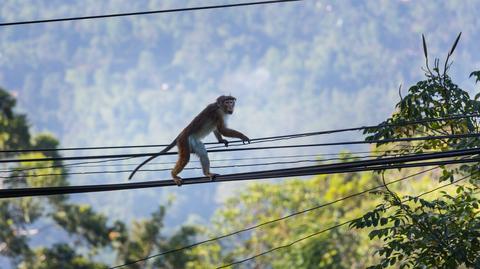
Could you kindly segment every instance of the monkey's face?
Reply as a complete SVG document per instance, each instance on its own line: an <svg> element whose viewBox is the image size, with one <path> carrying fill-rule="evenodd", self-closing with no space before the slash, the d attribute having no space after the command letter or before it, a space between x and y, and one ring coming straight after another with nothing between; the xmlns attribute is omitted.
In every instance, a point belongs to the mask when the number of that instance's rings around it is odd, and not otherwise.
<svg viewBox="0 0 480 269"><path fill-rule="evenodd" d="M223 102L223 111L227 114L233 114L235 104L235 100L232 99L228 99Z"/></svg>

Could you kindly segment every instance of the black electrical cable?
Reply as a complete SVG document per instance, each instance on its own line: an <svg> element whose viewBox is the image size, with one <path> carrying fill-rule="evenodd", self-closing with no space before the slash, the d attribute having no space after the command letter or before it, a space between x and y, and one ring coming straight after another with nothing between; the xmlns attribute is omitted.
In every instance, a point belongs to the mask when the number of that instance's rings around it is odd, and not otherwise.
<svg viewBox="0 0 480 269"><path fill-rule="evenodd" d="M372 158L376 158L398 156L404 156L408 154L384 154L380 155L355 155L340 157L321 159L306 159L290 161L265 162L250 164L241 164L227 165L211 166L211 168L218 169L246 167L251 167L275 165L294 164L312 162L320 163L337 160L363 159ZM6 176L0 176L0 180L5 181L17 178L26 178L24 177L33 178L55 176L84 175L113 174L126 173L130 173L134 170L130 169L129 170L99 171L64 172L26 175L21 174ZM153 172L170 171L172 168L162 168L160 169L143 169L137 171L139 172ZM112 166L118 167L119 166L136 166L139 164L113 164ZM228 160L244 160L259 159L257 158L235 158L231 159L225 159ZM164 162L162 163L151 163L150 165L174 164L176 162ZM203 169L200 167L188 167L183 170L198 170ZM260 159L272 159L285 158L287 157L263 157ZM291 155L294 156L319 156L306 154L304 155ZM5 172L20 172L17 170L9 170ZM220 161L218 160L210 160L213 162ZM337 153L329 155L341 155ZM84 166L75 166L79 168ZM440 152L438 151L430 151L433 152ZM93 167L100 167L96 165Z"/></svg>
<svg viewBox="0 0 480 269"><path fill-rule="evenodd" d="M107 160L91 161L83 162L79 162L64 164L59 164L43 166L39 166L20 168L19 167L7 169L0 170L0 172L7 172L5 173L18 172L29 171L33 170L54 168L69 167L106 167L111 166L115 167L128 166L138 166L138 163L122 164L100 165L100 163L128 160L129 159L133 159L133 156L128 158L123 158ZM335 153L302 154L290 155L270 156L256 157L236 158L214 159L209 160L212 162L230 161L253 160L278 159L284 158L305 157L337 156L347 154L357 154L380 153L384 153L383 155L387 156L394 155L392 156L399 155L399 153L391 154L393 152L399 150L374 150L370 151L354 151ZM173 164L177 162L152 162L145 165L149 166L157 164ZM189 162L198 162L200 161L192 160Z"/></svg>
<svg viewBox="0 0 480 269"><path fill-rule="evenodd" d="M240 164L226 165L212 166L209 168L218 169L232 168L245 167L254 167L261 166L278 165L293 164L313 162L319 163L324 162L336 160L363 159L369 158L382 157L377 155L369 155L365 156L360 156L340 157L324 159L304 159L292 161L263 162L259 163L247 164ZM7 176L0 176L0 179L7 180L17 178L26 178L24 177L32 178L54 176L82 175L114 174L123 173L132 173L132 168L127 170L101 171L92 171L70 172L64 172L52 173L38 174L22 175L22 174ZM143 169L137 171L139 172L153 172L170 171L172 168L162 168L160 169ZM188 167L183 170L198 170L203 169L200 167Z"/></svg>
<svg viewBox="0 0 480 269"><path fill-rule="evenodd" d="M310 147L333 146L348 145L369 144L416 141L424 141L428 140L460 138L479 137L480 133L470 133L466 134L457 134L437 136L427 136L419 137L399 138L391 139L371 140L367 141L363 140L338 142L310 144L290 145L277 146L257 147L233 148L220 149L206 150L209 152L220 152L243 151L256 150L279 149L291 148ZM150 157L159 153L145 153L123 154L100 155L80 156L57 157L37 158L11 159L1 159L0 163L9 163L30 162L53 161L75 160L96 159L121 158L125 158L129 157L133 158L142 157ZM174 155L178 152L166 152L159 155Z"/></svg>
<svg viewBox="0 0 480 269"><path fill-rule="evenodd" d="M239 230L219 236L174 249L169 250L164 252L152 255L133 261L112 267L108 268L111 269L119 268L130 265L150 259L181 251L188 249L207 243L215 241L238 234L255 229L280 221L299 215L326 207L342 201L347 200L384 187L395 183L403 181L418 175L426 173L438 168L440 167L434 167L429 169L412 174L389 182L385 185L383 184L343 197L327 203L322 204L283 216L283 217L274 219L264 222Z"/></svg>
<svg viewBox="0 0 480 269"><path fill-rule="evenodd" d="M303 1L301 0L274 0L270 1L248 2L232 4L218 5L205 6L186 8L182 8L163 10L146 11L140 12L119 13L99 15L85 16L62 18L36 20L24 21L10 22L0 23L0 26L7 26L20 25L33 24L46 23L66 21L85 20L97 19L130 16L147 15L165 13L169 13L191 11L211 9L215 9L236 7L258 5L278 3L286 2L290 2Z"/></svg>
<svg viewBox="0 0 480 269"><path fill-rule="evenodd" d="M215 269L220 269L225 268L243 263L254 259L260 256L262 256L280 249L287 248L297 243L318 235L340 227L354 222L357 218L356 219L352 219L338 224L322 230L316 232L306 236L298 239L287 244L272 248L268 250L252 256L241 260L232 262L218 267ZM414 197L405 198L403 202L408 202L420 197L434 192L446 187L450 186L466 179L473 175L468 175L452 182L440 186L428 191L422 193ZM388 209L392 207L390 206L385 208Z"/></svg>
<svg viewBox="0 0 480 269"><path fill-rule="evenodd" d="M242 158L234 158L214 159L210 159L210 162L225 162L236 161L259 160L281 159L290 158L313 157L318 157L317 161L326 161L333 160L358 158L362 158L364 157L354 154L363 154L384 152L384 154L378 155L368 155L371 157L380 157L393 156L406 155L401 153L391 153L391 151L377 151L358 151L335 153L329 153L307 154L284 155L276 156L248 157ZM126 164L121 164L99 165L79 165L74 168L82 167L80 168L95 167L117 167L134 166L138 166L138 163L128 163ZM175 164L177 161L172 161L168 162L151 162L145 165L146 166L162 165L171 164ZM345 157L331 158L323 159L319 157L323 156L339 156L341 155L345 155ZM190 162L201 162L198 160L190 160ZM5 170L2 172L10 172L14 170ZM426 152L434 152L432 151L423 151Z"/></svg>
<svg viewBox="0 0 480 269"><path fill-rule="evenodd" d="M287 139L304 137L328 134L351 131L356 131L375 128L397 127L416 124L451 120L476 117L480 117L480 114L469 114L467 115L456 115L448 117L427 119L403 122L394 124L383 124L340 129L336 129L321 131L275 136L256 138L249 140L252 142L270 142L277 141L280 139ZM164 147L168 146L168 144L152 144L148 145L137 145L115 146L80 147L58 148L49 148L6 150L0 150L0 153L11 153L34 152L64 151L79 150L89 150L112 149L130 149L135 148ZM234 145L235 143L242 144L244 143L240 140L230 141L230 145ZM213 142L209 142L205 145L215 145L222 144L224 143Z"/></svg>
<svg viewBox="0 0 480 269"><path fill-rule="evenodd" d="M96 164L105 163L110 162L128 160L133 158L131 157L126 157L128 158L109 159L105 160L91 161L79 162L64 164L58 164L43 166L39 166L29 167L17 168L19 167L13 168L0 170L0 172L8 173L29 171L41 169L60 168L76 167L81 165Z"/></svg>
<svg viewBox="0 0 480 269"><path fill-rule="evenodd" d="M23 168L15 167L17 168L4 169L0 170L0 172L10 173L42 169L56 168L65 167L65 166L77 168L100 167L117 167L134 166L138 166L138 163L116 164L100 164L98 163L112 162L116 160L126 160L131 158L120 158L122 159L106 160L86 162L81 162L65 164L61 164L48 166L39 166ZM240 161L247 160L258 160L277 159L288 158L309 157L332 156L336 156L341 155L346 153L319 153L317 154L304 154L290 155L270 156L256 157L236 158L214 159L210 159L210 162ZM145 165L146 166L160 165L171 164L175 164L175 161L168 162L151 162ZM361 154L374 152L376 151L360 151L356 152L348 152L348 154ZM192 160L189 162L201 162L196 160Z"/></svg>
<svg viewBox="0 0 480 269"><path fill-rule="evenodd" d="M397 149L390 149L388 150L382 150L360 151L354 151L335 153L328 153L306 154L289 155L271 156L240 158L214 159L210 160L213 162L218 161L228 161L263 159L276 159L280 158L301 157L324 156L338 156L344 154L358 154L379 153L383 153L383 155L388 156L392 155L394 156L400 153L390 154L401 150ZM101 163L105 163L110 162L128 160L136 157L126 157L128 158L123 158L104 160L90 161L69 163L65 164L65 163L58 164L29 167L24 167L22 168L18 167L7 169L0 170L0 172L4 172L8 173L29 171L41 169L72 167L81 167L84 165L83 167L90 167L87 165L91 164L90 168L91 167L102 167L110 165L98 165ZM176 163L174 162L153 162L146 165L161 164L165 164ZM402 148L412 148L415 146L409 145L401 145ZM122 164L112 164L111 166L125 166ZM127 165L138 166L138 162L134 164L124 164ZM194 160L193 160L190 162L199 162ZM394 148L399 147L395 146Z"/></svg>
<svg viewBox="0 0 480 269"><path fill-rule="evenodd" d="M222 175L215 181L222 182L238 180L248 180L284 177L339 173L367 171L375 171L391 169L395 169L419 167L438 165L457 164L464 163L479 162L480 158L475 159L438 161L405 164L368 166L354 166L340 169L328 168L324 165L313 167L309 170L305 170L306 167L286 169L288 173L283 170L275 170L278 171L283 171L283 173L273 174L275 173L266 174L262 172L252 172L240 174ZM90 192L108 191L130 189L157 187L174 186L175 184L170 180L154 181L134 183L129 183L94 185L67 186L55 187L29 188L20 188L0 190L0 198L6 198L30 196L56 195L61 194L66 194ZM206 183L212 182L207 178L200 178L195 178L185 179L183 185Z"/></svg>
<svg viewBox="0 0 480 269"><path fill-rule="evenodd" d="M455 150L435 153L418 154L409 156L393 157L362 161L356 161L341 163L318 165L303 167L252 172L223 175L219 175L214 182L220 182L250 180L287 177L350 172L369 171L418 167L441 165L464 163L479 162L480 158L425 162L417 162L442 158L464 157L470 155L475 155L480 153L480 149ZM0 190L0 198L7 198L33 196L39 196L108 191L134 189L157 187L176 186L172 180L159 180L155 181L126 183L109 184L87 185L65 186L30 188L22 188L6 189ZM212 181L206 177L198 177L194 178L183 179L183 185L210 183ZM416 163L400 164L406 162L413 162L417 161Z"/></svg>
<svg viewBox="0 0 480 269"><path fill-rule="evenodd" d="M241 161L254 160L259 160L282 159L290 158L311 157L318 157L326 155L333 155L337 156L343 154L341 153L324 154L318 153L320 154L304 154L290 155L270 156L256 157L234 158L214 159L210 159L210 163L221 162ZM102 167L119 167L134 166L138 166L138 163L132 163L120 164L112 164L102 165L98 164L86 165L78 165L74 167L76 168ZM176 164L176 161L170 161L168 162L150 162L144 166L167 165ZM199 163L199 160L190 160L189 163ZM319 159L320 161L324 161L326 159ZM11 169L6 171L12 171ZM368 152L362 152L365 153L370 153ZM354 154L356 153L351 153ZM141 171L143 170L138 170Z"/></svg>

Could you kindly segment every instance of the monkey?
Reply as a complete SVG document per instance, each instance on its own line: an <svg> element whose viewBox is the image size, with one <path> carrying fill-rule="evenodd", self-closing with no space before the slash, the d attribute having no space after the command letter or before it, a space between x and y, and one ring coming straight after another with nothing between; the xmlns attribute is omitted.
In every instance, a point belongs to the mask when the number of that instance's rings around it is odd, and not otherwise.
<svg viewBox="0 0 480 269"><path fill-rule="evenodd" d="M217 98L215 102L210 104L193 119L168 146L158 153L145 160L132 171L128 179L130 180L141 167L155 158L167 152L176 145L178 149L178 159L174 167L171 172L172 177L177 186L181 186L183 180L178 175L184 168L190 160L190 154L193 153L199 157L204 175L208 177L213 181L218 174L210 172L210 163L207 151L201 140L212 132L213 132L219 143L223 143L227 148L229 142L221 136L241 139L243 144L250 143L250 139L241 132L227 128L226 121L229 116L233 114L236 98L230 95L222 95Z"/></svg>

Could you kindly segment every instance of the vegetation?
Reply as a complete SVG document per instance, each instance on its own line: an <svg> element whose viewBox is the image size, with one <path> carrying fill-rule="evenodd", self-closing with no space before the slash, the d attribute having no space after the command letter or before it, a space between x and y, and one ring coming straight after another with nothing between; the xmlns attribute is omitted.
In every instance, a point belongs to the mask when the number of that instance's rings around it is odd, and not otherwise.
<svg viewBox="0 0 480 269"><path fill-rule="evenodd" d="M62 196L32 197L9 199L0 199L0 255L9 259L14 267L25 269L62 268L89 269L108 268L107 264L95 261L98 255L107 255L109 251L115 253L117 263L125 263L138 260L153 253L188 243L196 233L196 229L192 227L183 227L169 239L162 235L163 221L167 208L161 205L149 219L136 221L131 224L131 229L123 222L110 220L102 214L98 213L89 205L71 203L68 196ZM0 88L0 145L3 150L14 149L56 148L59 143L52 135L44 134L34 136L30 134L27 117L14 111L16 100L6 91ZM1 183L3 188L58 186L68 185L68 179L61 173L67 169L59 162L27 162L14 167L5 167ZM147 268L151 267L174 268L182 268L190 258L179 254L151 264L139 263L129 268ZM34 248L31 241L34 234L41 234L52 228L58 236L51 238L42 237L43 245ZM3 157L30 158L40 158L48 156L59 156L58 152L23 153L13 157L13 154L3 154ZM43 177L35 177L41 174L58 174L53 176Z"/></svg>
<svg viewBox="0 0 480 269"><path fill-rule="evenodd" d="M393 266L403 268L457 268L463 266L470 268L480 268L480 227L478 189L478 163L450 165L426 170L422 181L410 181L387 187L385 178L415 173L415 170L372 173L352 173L337 175L317 176L309 180L295 180L277 184L255 184L228 201L222 209L218 210L214 219L213 234L225 233L251 226L323 204L327 204L333 200L371 187L376 183L385 185L383 190L372 193L380 195L359 196L255 229L222 241L191 251L202 258L201 265L190 263L187 268L201 268L207 264L213 267L247 258L283 245L288 246L247 261L249 268L384 268ZM387 124L460 115L477 114L480 108L479 94L474 98L454 84L448 74L449 60L459 40L459 35L448 55L442 68L438 59L434 60L434 67L429 66L426 42L424 41L426 79L409 88L407 96L402 97L393 115L383 123ZM380 127L366 130L367 140L402 138L418 136L479 133L479 122L474 117L432 122L402 127ZM409 142L399 145L379 144L376 149L394 153L416 153L479 147L478 137ZM300 244L288 245L297 239L353 218L356 220L349 225L354 229L343 231L336 229L330 230ZM457 186L432 195L419 197L414 195L437 186L436 180L459 184ZM480 71L470 74L480 81ZM199 254L211 254L206 257Z"/></svg>
<svg viewBox="0 0 480 269"><path fill-rule="evenodd" d="M370 238L377 237L385 242L377 252L382 258L380 262L369 268L385 268L392 265L398 264L400 268L456 268L462 265L476 268L480 267L480 245L478 241L480 236L479 202L476 194L478 193L479 167L478 163L439 167L443 170L438 180L456 182L468 180L469 184L458 184L455 196L444 192L441 197L430 200L413 197L402 197L387 188L384 193L384 202L374 210L366 214L351 225L356 228L375 227L370 233ZM424 38L424 46L426 79L409 88L408 93L397 105L397 110L385 123L392 123L429 118L436 118L454 115L464 115L477 114L480 108L479 94L471 99L468 93L454 84L448 74L449 60L459 40L460 34L448 54L442 69L439 59L435 59L433 68L429 66L427 46ZM412 126L407 128L377 128L365 131L371 135L367 139L381 139L407 137L422 135L433 135L479 133L479 125L476 118L464 118ZM469 138L417 142L414 146L415 151L463 149L468 148L478 148L480 144L477 137ZM479 71L470 74L479 80Z"/></svg>
<svg viewBox="0 0 480 269"><path fill-rule="evenodd" d="M435 268L480 267L480 229L478 187L479 163L468 164L443 166L410 180L385 186L387 182L423 170L413 169L375 173L350 173L316 176L307 180L289 180L278 183L256 183L241 191L216 211L210 226L183 226L171 238L162 234L164 218L168 208L162 205L147 219L135 221L129 225L121 221L109 219L89 206L72 203L67 196L32 197L0 200L0 255L10 260L13 266L19 268L108 268L100 257L113 256L116 263L133 263L128 268L209 268L251 257L283 245L287 245L299 238L353 219L350 229L333 229L301 243L282 248L246 262L248 268ZM448 74L449 60L458 42L458 37L443 64L437 58L431 67L429 63L426 41L424 45L426 79L410 87L397 105L394 114L383 123L394 123L459 115L477 114L480 109L480 94L473 97L454 83ZM2 149L55 148L59 143L53 136L45 134L30 135L27 117L14 111L15 101L5 90L0 90L0 144ZM474 118L461 118L400 127L381 127L365 130L369 140L479 132L480 123ZM36 177L37 174L53 173L59 174L67 169L60 163L38 163L32 162L13 167L5 167L2 188L54 186L69 185L66 176ZM479 147L478 138L452 138L441 140L416 141L394 146L388 143L378 145L375 149L395 153L441 151ZM306 212L216 241L153 259L143 259L150 255L188 245L202 237L216 236L270 221L302 210ZM46 243L35 247L31 236L50 228L58 231L59 238L46 238ZM438 185L438 181L442 184L457 183L456 187L428 196L417 197L421 192ZM355 196L341 202L333 202L338 199L383 184L384 189L373 193ZM20 153L17 158L59 156L58 152ZM480 70L469 75L480 82ZM5 153L4 158L14 155Z"/></svg>

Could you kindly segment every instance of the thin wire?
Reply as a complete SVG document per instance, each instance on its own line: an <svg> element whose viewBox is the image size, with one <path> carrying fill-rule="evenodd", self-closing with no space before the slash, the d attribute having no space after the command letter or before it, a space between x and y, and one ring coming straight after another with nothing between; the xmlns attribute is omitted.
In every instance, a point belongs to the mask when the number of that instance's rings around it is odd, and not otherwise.
<svg viewBox="0 0 480 269"><path fill-rule="evenodd" d="M127 160L132 159L132 157L129 157L125 158L121 158L104 160L94 161L79 162L67 164L56 164L48 166L39 166L23 168L18 168L6 169L0 170L0 172L8 173L17 172L21 172L35 170L42 169L59 168L76 166L81 167L80 165L87 164L94 164L105 163L110 162Z"/></svg>
<svg viewBox="0 0 480 269"><path fill-rule="evenodd" d="M254 157L238 158L212 159L210 159L210 162L222 162L235 161L258 160L281 159L289 158L312 157L317 157L325 155L341 155L342 153L323 154L306 154L275 156ZM82 167L80 168L97 167L118 167L133 166L137 166L139 163L127 163L125 164L120 164L94 165L96 164L90 165L79 165L75 168ZM151 162L145 165L146 166L165 165L170 164L175 164L177 161L172 161L168 162ZM192 162L199 163L199 160L189 160ZM324 159L319 159L320 161L324 161ZM369 153L368 151L363 153ZM143 170L138 170L141 171Z"/></svg>
<svg viewBox="0 0 480 269"><path fill-rule="evenodd" d="M60 176L77 175L110 174L125 173L129 173L133 170L130 169L126 170L104 171L92 171L76 172L56 173L36 174L30 175L26 175L30 178L52 176ZM211 168L219 169L232 168L245 167L264 166L286 164L290 164L310 162L323 162L323 160L313 160L308 160L284 161L263 163L247 164L230 165L214 166L209 167ZM170 171L172 168L161 168L159 169L142 169L137 171L148 172L153 172ZM0 176L0 179L25 178L25 175L13 175L11 176ZM188 167L183 170L195 170L202 169L201 167ZM331 158L330 160L340 160L346 158ZM356 157L359 158L369 158L367 157Z"/></svg>
<svg viewBox="0 0 480 269"><path fill-rule="evenodd" d="M74 17L63 18L49 19L38 20L22 21L12 22L0 23L0 26L7 26L20 25L45 23L67 21L86 20L117 17L147 15L163 13L169 13L190 11L212 9L229 8L234 7L247 6L269 4L286 2L290 2L303 1L301 0L271 0L273 1L249 2L233 4L217 5L205 6L186 8L182 8L162 10L146 11L140 12L118 13L99 15L86 16Z"/></svg>
<svg viewBox="0 0 480 269"><path fill-rule="evenodd" d="M133 261L123 264L112 267L110 269L120 268L126 266L150 259L181 251L188 249L207 243L215 241L238 234L255 229L280 221L299 215L326 207L342 201L347 200L384 187L385 185L382 184L377 186L349 195L327 203L322 204L286 215L280 218L274 219L264 222L239 230L201 241L188 245L156 254L152 255ZM429 169L406 176L392 181L387 183L386 185L389 185L400 182L418 175L429 172L435 169L440 168L438 166Z"/></svg>
<svg viewBox="0 0 480 269"><path fill-rule="evenodd" d="M297 243L320 234L340 227L353 222L359 218L349 220L341 223L319 231L298 239L287 244L273 248L250 257L237 261L217 267L217 269L224 268L243 263L248 261L275 251L283 248L287 248ZM459 182L468 178L473 175L469 175L464 177L450 183L442 185L429 191L427 191L416 196L407 198L404 202L407 202L431 193ZM392 206L389 206L384 209L388 209Z"/></svg>
<svg viewBox="0 0 480 269"><path fill-rule="evenodd" d="M210 159L210 162L240 161L247 160L262 160L271 159L292 158L305 157L328 156L330 155L335 156L345 154L343 153L320 153L316 154L304 154L292 155L270 156L257 157L239 158L213 159ZM116 164L112 164L102 165L97 163L111 162L116 160L103 160L101 161L97 161L74 163L68 164L68 166L74 166L75 168L82 167L80 168L97 167L114 167L137 166L139 163ZM0 170L0 172L5 172L9 173L14 172L24 171L40 169L56 168L66 166L64 165L53 165L51 166L40 166L25 168L18 168L6 169ZM145 165L147 166L160 165L170 164L174 164L177 162L152 162ZM365 153L371 153L368 151L363 151L359 152L348 152L348 154ZM131 158L123 158L117 160L125 160ZM196 160L192 160L189 162L201 162Z"/></svg>
<svg viewBox="0 0 480 269"><path fill-rule="evenodd" d="M224 175L220 175L215 178L215 182L237 181L276 178L299 176L306 176L324 174L382 170L454 164L465 163L479 162L480 158L425 162L429 160L443 158L461 157L480 154L480 149L468 149L466 150L453 150L444 152L420 154L415 155L368 160L329 164L262 171L240 173ZM128 183L104 184L48 187L24 188L0 189L0 198L7 198L33 196L39 196L108 191L147 188L173 186L177 186L172 180L159 180L155 181L148 181ZM207 177L197 177L195 178L188 178L183 180L183 185L210 183L213 182ZM404 163L416 161L418 163Z"/></svg>
<svg viewBox="0 0 480 269"><path fill-rule="evenodd" d="M362 140L341 142L323 143L322 146L330 146L347 145L377 143L381 144L382 143L396 142L409 141L426 140L439 139L462 138L476 137L480 136L480 133L468 133L466 134L454 134L450 135L432 136L415 137L403 138L386 139L378 140ZM271 142L279 140L283 140L286 138L277 138L279 139L260 141L254 141L250 143L253 144L268 142ZM214 146L212 147L208 147L207 150L221 148L224 146ZM233 147L244 146L242 142L241 144L235 144L229 146ZM299 138L293 136L287 139L295 138Z"/></svg>
<svg viewBox="0 0 480 269"><path fill-rule="evenodd" d="M396 127L417 124L450 120L455 119L478 117L480 116L480 114L470 114L466 115L456 115L448 117L427 119L413 121L409 121L393 124L384 124L346 128L304 133L274 136L251 139L251 143L266 142L271 142L280 140L313 136L351 131L357 131L367 129L377 128ZM87 150L110 149L125 149L138 148L161 147L165 147L169 144L152 144L148 145L138 145L116 146L79 147L59 148L24 149L10 150L1 150L0 153L10 153L33 152L63 151L76 150ZM244 145L241 140L230 141L228 145L237 146L234 144ZM215 145L222 144L224 143L213 142L209 142L205 145ZM211 148L217 148L216 146Z"/></svg>
<svg viewBox="0 0 480 269"><path fill-rule="evenodd" d="M209 168L221 169L232 168L265 166L276 165L293 164L313 162L320 163L335 160L363 159L370 158L379 157L383 157L380 155L368 155L366 156L360 156L342 157L323 159L306 159L291 161L286 161L268 162L248 164L238 164L228 165L212 166ZM124 173L128 173L132 172L132 168L128 170L102 171L93 171L71 172L48 173L42 174L22 175L0 176L0 179L7 180L15 178L26 178L24 177L32 178L52 176L84 175L111 174ZM172 168L162 168L160 169L145 169L137 170L140 172L153 172L170 171ZM188 167L183 170L197 170L202 169L201 167ZM386 155L389 156L399 156L397 155Z"/></svg>
<svg viewBox="0 0 480 269"><path fill-rule="evenodd" d="M480 133L470 133L466 134L459 134L436 136L427 136L419 137L399 138L391 139L371 140L367 141L363 140L326 143L290 145L276 146L256 147L236 148L218 149L206 150L209 152L227 152L240 151L259 150L282 149L290 148L315 147L349 145L385 143L430 140L460 138L479 137ZM140 157L149 157L155 155L174 155L178 153L174 152L168 152L160 154L156 153L145 153L123 154L101 155L79 156L58 157L36 158L12 159L4 159L0 160L0 163L36 162L47 161L81 160L90 159L126 158L127 157L135 158Z"/></svg>
<svg viewBox="0 0 480 269"><path fill-rule="evenodd" d="M322 163L337 160L342 160L361 159L400 156L406 156L410 154L383 154L381 155L366 155L360 156L356 155L322 159L307 159L291 161L286 161L268 162L249 164L237 164L229 165L211 166L211 168L220 169L246 167L268 166L273 165L294 164L311 162ZM6 176L0 176L0 179L5 182L15 178L33 178L53 176L85 175L111 174L126 173L132 172L132 169L129 170L99 171L64 172L39 174L24 175L22 174ZM160 168L156 169L141 169L137 172L155 172L170 171L172 168ZM120 166L135 166L138 164L112 164L111 166L117 167ZM227 160L245 160L258 159L262 157L256 158L248 158L226 159ZM198 170L203 169L200 167L188 167L183 170ZM176 162L165 162L163 163L152 163L151 165L173 164ZM287 157L269 157L261 159L272 159L285 158ZM293 156L319 156L317 155L290 155ZM426 151L431 153L440 151ZM212 162L217 162L220 160L212 160ZM13 170L9 172L17 172L19 171ZM86 167L84 166L76 166L76 168L81 167ZM342 155L338 153L334 155ZM95 165L94 167L99 167Z"/></svg>
<svg viewBox="0 0 480 269"><path fill-rule="evenodd" d="M245 158L229 158L215 159L211 159L210 162L220 162L235 161L258 160L281 159L290 158L313 157L330 156L334 156L345 155L345 159L355 158L356 154L382 153L384 154L379 155L369 155L372 157L395 156L404 155L407 153L392 153L392 150L384 150L380 151L375 150L371 151L354 151L350 152L328 153L306 154L285 155L275 156L247 157ZM107 165L75 166L78 167L112 167L133 166L137 166L139 163L128 163L126 164L115 164ZM150 162L144 166L162 165L169 164L174 164L177 162L174 161L170 162ZM329 159L318 159L318 161L323 161L332 160L331 158ZM190 160L190 162L201 162L198 160ZM436 151L423 151L426 152L438 152Z"/></svg>
<svg viewBox="0 0 480 269"><path fill-rule="evenodd" d="M69 167L75 166L76 167L106 167L110 166L114 167L129 166L137 166L139 163L125 164L97 165L95 164L101 163L117 161L132 159L133 158L118 158L120 159L107 160L93 161L72 163L68 164L60 164L48 166L39 166L24 168L16 168L0 170L0 172L5 172L9 173L14 172L18 172L42 169L56 168L68 166ZM380 153L384 153L385 156L391 156L387 153L398 150L374 150L372 151L357 151L334 153L328 153L306 154L291 155L269 156L258 157L238 158L216 159L212 159L211 162L233 161L242 160L254 160L275 159L295 157L304 157L327 156L336 156L344 154L357 154ZM177 162L153 162L146 164L147 166L151 165L160 164L173 164ZM198 162L200 161L193 160L190 162ZM391 154L391 155L395 156L400 154ZM406 145L404 146L411 147Z"/></svg>

